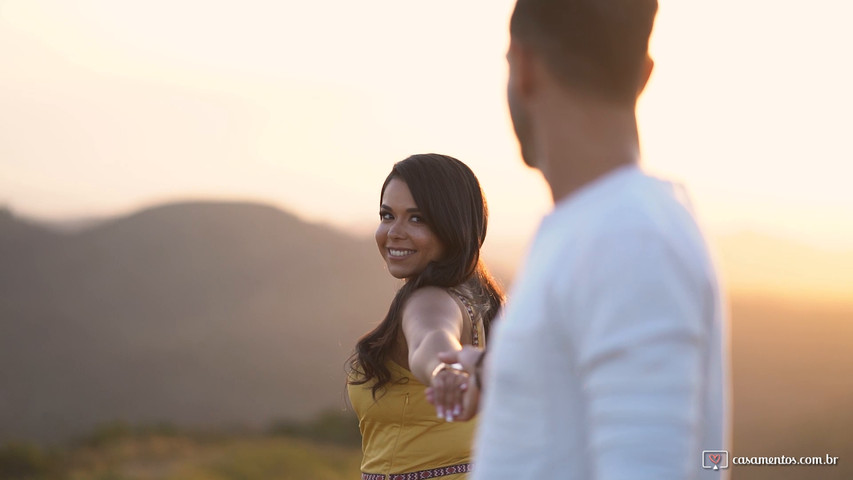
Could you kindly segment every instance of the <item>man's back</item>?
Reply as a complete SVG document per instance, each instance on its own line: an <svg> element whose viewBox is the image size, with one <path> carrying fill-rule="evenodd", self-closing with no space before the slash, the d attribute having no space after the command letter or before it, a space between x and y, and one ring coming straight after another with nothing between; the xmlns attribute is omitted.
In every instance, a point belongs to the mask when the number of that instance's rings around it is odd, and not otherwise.
<svg viewBox="0 0 853 480"><path fill-rule="evenodd" d="M497 326L475 453L474 479L576 478L581 479L640 478L700 478L703 450L723 450L726 437L725 318L715 272L705 243L679 188L644 175L635 165L613 171L561 201L543 221L523 269L511 293L505 318ZM719 479L721 472L705 471Z"/></svg>

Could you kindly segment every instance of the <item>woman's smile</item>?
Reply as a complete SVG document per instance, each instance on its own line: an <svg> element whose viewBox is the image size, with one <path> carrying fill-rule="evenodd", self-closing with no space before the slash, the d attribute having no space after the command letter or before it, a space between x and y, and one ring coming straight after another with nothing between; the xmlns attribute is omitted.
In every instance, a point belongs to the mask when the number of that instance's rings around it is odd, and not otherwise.
<svg viewBox="0 0 853 480"><path fill-rule="evenodd" d="M416 250L406 249L395 249L389 247L387 249L389 256L393 259L404 259L408 257L417 252Z"/></svg>

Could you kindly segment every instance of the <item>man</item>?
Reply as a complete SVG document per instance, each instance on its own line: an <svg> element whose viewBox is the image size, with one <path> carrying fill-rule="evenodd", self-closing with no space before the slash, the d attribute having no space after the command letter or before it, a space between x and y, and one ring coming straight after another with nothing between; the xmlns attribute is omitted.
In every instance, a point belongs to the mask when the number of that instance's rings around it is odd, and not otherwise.
<svg viewBox="0 0 853 480"><path fill-rule="evenodd" d="M653 69L647 46L657 9L656 0L518 0L510 25L508 103L524 161L544 174L556 206L543 220L510 296L504 319L498 325L481 376L483 393L475 451L473 480L520 479L668 479L719 478L728 470L703 469L703 450L725 450L728 435L725 314L713 265L684 193L679 187L646 175L638 168L639 144L635 112L636 101ZM444 363L460 362L474 376L480 351L469 349L443 354ZM475 414L479 390L470 381L462 420Z"/></svg>

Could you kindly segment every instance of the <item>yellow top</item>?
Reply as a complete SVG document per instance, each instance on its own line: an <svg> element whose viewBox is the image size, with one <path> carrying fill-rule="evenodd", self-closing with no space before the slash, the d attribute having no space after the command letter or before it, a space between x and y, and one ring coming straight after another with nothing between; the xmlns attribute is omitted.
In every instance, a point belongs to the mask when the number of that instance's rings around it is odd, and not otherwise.
<svg viewBox="0 0 853 480"><path fill-rule="evenodd" d="M424 392L426 387L407 370L393 361L386 363L392 374L392 381L385 386L384 393L380 391L375 402L371 393L371 382L363 385L348 385L349 398L358 417L362 438L363 458L361 468L362 473L391 475L463 464L470 462L470 452L477 419L465 422L448 422L437 417L435 407L427 401ZM444 480L465 479L464 473L440 477Z"/></svg>
<svg viewBox="0 0 853 480"><path fill-rule="evenodd" d="M390 360L386 364L392 375L391 381L377 395L377 399L373 400L371 388L374 382L358 385L348 385L349 398L358 417L362 440L363 459L361 466L362 473L388 475L415 472L469 463L476 424L476 418L466 422L448 422L438 417L434 406L427 401L424 391L426 387L409 370ZM468 317L472 323L472 338L474 346L485 347L483 325L464 296L451 289L467 312ZM467 475L461 473L441 476L442 480L464 479Z"/></svg>

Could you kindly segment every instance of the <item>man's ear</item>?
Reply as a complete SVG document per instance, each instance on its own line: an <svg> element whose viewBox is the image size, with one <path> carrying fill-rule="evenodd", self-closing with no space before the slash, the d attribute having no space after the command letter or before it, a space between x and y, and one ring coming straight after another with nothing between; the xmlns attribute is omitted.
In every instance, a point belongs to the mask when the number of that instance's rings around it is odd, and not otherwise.
<svg viewBox="0 0 853 480"><path fill-rule="evenodd" d="M653 70L654 66L654 60L647 54L644 61L641 72L637 92L638 97L644 90L647 84Z"/></svg>
<svg viewBox="0 0 853 480"><path fill-rule="evenodd" d="M510 88L514 90L515 94L521 97L528 97L533 90L535 82L534 60L530 49L523 44L511 38L507 55L507 59L509 64L509 82Z"/></svg>

